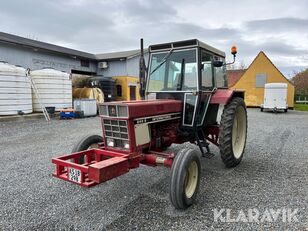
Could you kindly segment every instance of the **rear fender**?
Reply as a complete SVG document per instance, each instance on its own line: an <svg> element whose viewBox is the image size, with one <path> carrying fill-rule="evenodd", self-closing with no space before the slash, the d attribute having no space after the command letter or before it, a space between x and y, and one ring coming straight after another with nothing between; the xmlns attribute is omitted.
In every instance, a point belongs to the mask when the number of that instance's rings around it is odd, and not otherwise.
<svg viewBox="0 0 308 231"><path fill-rule="evenodd" d="M225 105L234 97L240 97L244 99L245 92L240 90L221 89L217 89L213 94L211 99L210 104L218 104Z"/></svg>

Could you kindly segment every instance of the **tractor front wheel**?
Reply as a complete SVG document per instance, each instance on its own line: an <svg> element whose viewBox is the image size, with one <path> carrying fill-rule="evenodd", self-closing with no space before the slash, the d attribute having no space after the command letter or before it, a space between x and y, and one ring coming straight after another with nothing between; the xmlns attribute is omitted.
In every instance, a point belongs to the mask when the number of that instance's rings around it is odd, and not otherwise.
<svg viewBox="0 0 308 231"><path fill-rule="evenodd" d="M247 131L247 114L246 107L245 103L243 99L239 97L234 97L225 107L221 118L219 140L220 152L222 160L227 167L234 167L240 163L242 159L246 143Z"/></svg>
<svg viewBox="0 0 308 231"><path fill-rule="evenodd" d="M72 152L73 153L87 150L93 148L99 148L98 143L104 142L102 136L96 135L87 135L77 142L75 146L73 147ZM78 161L79 164L83 164L85 162L84 157L85 156L81 156Z"/></svg>
<svg viewBox="0 0 308 231"><path fill-rule="evenodd" d="M193 149L186 148L181 150L176 156L172 165L171 171L170 192L170 199L172 203L176 209L184 209L188 207L194 203L199 186L201 170L200 157L199 153Z"/></svg>

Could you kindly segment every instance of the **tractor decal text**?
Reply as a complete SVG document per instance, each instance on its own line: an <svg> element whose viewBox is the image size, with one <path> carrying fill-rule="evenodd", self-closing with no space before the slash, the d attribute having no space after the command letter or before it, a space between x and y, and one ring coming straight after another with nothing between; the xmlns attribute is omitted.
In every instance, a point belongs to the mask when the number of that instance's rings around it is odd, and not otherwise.
<svg viewBox="0 0 308 231"><path fill-rule="evenodd" d="M175 114L170 114L158 116L148 117L135 119L134 122L134 124L152 123L154 123L160 121L164 121L174 119L180 118L180 113L173 113Z"/></svg>

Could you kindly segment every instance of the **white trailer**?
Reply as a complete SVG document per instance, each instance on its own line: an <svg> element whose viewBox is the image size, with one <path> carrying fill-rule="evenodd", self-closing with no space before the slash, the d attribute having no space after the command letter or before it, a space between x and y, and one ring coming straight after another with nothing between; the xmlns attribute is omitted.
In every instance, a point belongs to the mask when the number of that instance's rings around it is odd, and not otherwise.
<svg viewBox="0 0 308 231"><path fill-rule="evenodd" d="M267 83L266 85L265 83L264 94L264 102L261 106L261 112L265 109L269 109L274 111L275 112L279 110L284 110L286 113L288 109L287 100L287 93L288 87L286 83Z"/></svg>

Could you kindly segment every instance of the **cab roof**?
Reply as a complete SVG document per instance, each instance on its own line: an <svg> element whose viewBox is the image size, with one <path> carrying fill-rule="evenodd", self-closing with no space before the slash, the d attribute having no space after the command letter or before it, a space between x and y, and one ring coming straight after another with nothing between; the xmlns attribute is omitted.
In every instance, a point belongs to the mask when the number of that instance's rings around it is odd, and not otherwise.
<svg viewBox="0 0 308 231"><path fill-rule="evenodd" d="M152 45L149 46L149 51L152 52L168 50L173 49L177 49L189 47L200 47L217 55L223 57L225 57L225 52L219 50L197 39L192 39L190 40L185 40L167 43L158 44Z"/></svg>

